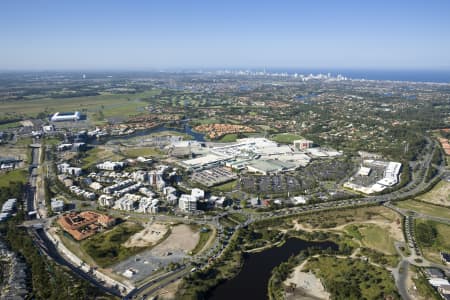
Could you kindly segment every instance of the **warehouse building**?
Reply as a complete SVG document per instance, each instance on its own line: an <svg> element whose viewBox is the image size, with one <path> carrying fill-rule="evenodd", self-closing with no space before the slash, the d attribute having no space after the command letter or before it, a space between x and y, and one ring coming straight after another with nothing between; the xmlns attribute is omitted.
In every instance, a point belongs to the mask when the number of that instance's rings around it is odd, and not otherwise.
<svg viewBox="0 0 450 300"><path fill-rule="evenodd" d="M258 173L263 175L276 174L285 171L295 170L296 166L294 163L287 162L283 162L278 160L255 160L247 166L248 171Z"/></svg>
<svg viewBox="0 0 450 300"><path fill-rule="evenodd" d="M57 112L52 116L50 120L53 122L75 121L77 121L81 119L81 114L77 111L73 112Z"/></svg>

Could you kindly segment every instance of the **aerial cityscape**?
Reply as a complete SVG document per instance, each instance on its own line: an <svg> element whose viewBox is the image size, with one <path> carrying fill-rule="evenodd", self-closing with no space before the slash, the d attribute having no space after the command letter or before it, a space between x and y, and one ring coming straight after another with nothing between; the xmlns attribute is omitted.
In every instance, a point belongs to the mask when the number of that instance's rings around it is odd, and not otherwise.
<svg viewBox="0 0 450 300"><path fill-rule="evenodd" d="M5 46L0 51L0 299L288 299L409 299L413 300L450 299L450 17L450 3L443 1L410 1L363 3L352 1L309 3L302 1L216 1L92 1L19 1L1 4L0 29Z"/></svg>

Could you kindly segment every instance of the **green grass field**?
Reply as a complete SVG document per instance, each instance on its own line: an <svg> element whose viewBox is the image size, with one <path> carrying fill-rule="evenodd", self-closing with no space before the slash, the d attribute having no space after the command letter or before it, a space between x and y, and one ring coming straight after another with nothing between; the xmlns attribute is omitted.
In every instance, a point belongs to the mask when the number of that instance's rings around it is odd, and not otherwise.
<svg viewBox="0 0 450 300"><path fill-rule="evenodd" d="M149 104L141 99L154 95L159 94L160 90L150 90L142 93L132 94L105 94L94 96L79 97L55 99L51 98L46 98L34 100L12 101L2 102L2 109L0 113L0 118L4 117L8 114L19 115L26 117L33 117L42 112L46 112L50 114L56 111L72 111L76 110L86 112L89 118L91 118L95 121L100 121L100 110L104 118L115 117L125 117L136 114L143 108Z"/></svg>
<svg viewBox="0 0 450 300"><path fill-rule="evenodd" d="M98 147L96 147L86 152L87 156L86 157L82 159L83 164L83 168L91 167L92 166L103 161L108 160L116 161L118 160L122 160L124 157L117 153L114 153L112 150Z"/></svg>
<svg viewBox="0 0 450 300"><path fill-rule="evenodd" d="M447 208L431 204L413 200L404 200L406 201L401 201L396 203L396 206L400 207L400 208L412 210L428 215L437 217L450 218L450 208Z"/></svg>
<svg viewBox="0 0 450 300"><path fill-rule="evenodd" d="M336 211L330 211L316 212L311 214L307 214L296 217L297 221L300 223L304 223L314 228L331 228L349 223L350 222L366 222L369 220L375 220L395 222L400 217L393 211L381 206L377 207L365 207L352 209L348 209Z"/></svg>
<svg viewBox="0 0 450 300"><path fill-rule="evenodd" d="M58 233L59 237L64 245L66 247L73 253L83 261L88 264L92 266L96 266L96 263L86 252L81 246L81 244L77 241L72 238L69 234L61 229Z"/></svg>
<svg viewBox="0 0 450 300"><path fill-rule="evenodd" d="M433 188L432 190L424 194L417 197L417 199L422 201L429 202L435 204L447 206L450 206L450 182L449 182L442 180L437 184Z"/></svg>
<svg viewBox="0 0 450 300"><path fill-rule="evenodd" d="M226 183L213 187L212 190L219 192L229 192L235 189L237 185L237 180L233 180Z"/></svg>
<svg viewBox="0 0 450 300"><path fill-rule="evenodd" d="M0 173L0 187L8 187L10 182L19 182L26 183L27 179L28 173L26 169L17 169L4 173Z"/></svg>
<svg viewBox="0 0 450 300"><path fill-rule="evenodd" d="M386 299L386 297L391 296L391 299L400 299L396 289L394 281L389 271L383 268L377 267L358 259L344 259L333 257L328 257L323 256L316 258L311 258L307 263L304 269L313 271L318 277L322 279L326 289L331 295L332 299Z"/></svg>
<svg viewBox="0 0 450 300"><path fill-rule="evenodd" d="M18 139L15 145L15 146L24 147L28 147L32 142L32 138L30 137L24 137L26 138L22 138Z"/></svg>
<svg viewBox="0 0 450 300"><path fill-rule="evenodd" d="M3 130L11 128L20 127L21 125L21 123L19 122L9 122L11 123L0 124L0 130Z"/></svg>
<svg viewBox="0 0 450 300"><path fill-rule="evenodd" d="M229 218L236 221L240 223L244 223L247 219L247 218L244 214L238 213L231 213L233 214L229 214L228 217Z"/></svg>
<svg viewBox="0 0 450 300"><path fill-rule="evenodd" d="M290 144L295 140L303 139L303 137L299 135L295 134L287 133L281 133L271 136L270 139L271 139L278 143L286 144Z"/></svg>
<svg viewBox="0 0 450 300"><path fill-rule="evenodd" d="M363 237L362 241L364 245L368 247L390 255L397 254L394 245L394 240L391 236L387 230L375 225L372 224L365 226L359 229Z"/></svg>
<svg viewBox="0 0 450 300"><path fill-rule="evenodd" d="M232 134L227 134L223 136L219 139L218 138L217 142L225 142L223 143L235 142L237 139L238 135L234 133Z"/></svg>
<svg viewBox="0 0 450 300"><path fill-rule="evenodd" d="M110 266L131 256L143 250L143 248L128 248L123 245L132 235L142 230L143 226L130 222L126 222L116 226L112 229L105 232L94 235L81 243L83 249L99 266L104 267Z"/></svg>
<svg viewBox="0 0 450 300"><path fill-rule="evenodd" d="M388 255L395 255L396 251L394 245L395 240L391 236L387 230L380 227L374 224L353 224L345 227L346 232L353 237L361 242L363 246L370 248Z"/></svg>
<svg viewBox="0 0 450 300"><path fill-rule="evenodd" d="M420 219L416 219L416 228L420 223L425 224L434 228L436 234L435 238L431 238L431 244L427 247L424 242L421 238L416 229L416 238L418 242L422 249L424 255L426 259L430 260L436 263L441 263L440 254L441 251L450 252L450 225L445 224L427 220ZM429 240L427 235L427 237L427 243Z"/></svg>
<svg viewBox="0 0 450 300"><path fill-rule="evenodd" d="M208 229L210 230L206 231L200 231L200 235L199 240L196 246L191 252L191 253L189 254L194 255L198 253L203 249L210 238L214 233L214 231L209 228ZM194 231L198 231L199 229L196 225Z"/></svg>
<svg viewBox="0 0 450 300"><path fill-rule="evenodd" d="M141 147L137 148L130 148L122 149L121 152L124 156L135 158L136 158L140 156L146 157L150 156L151 157L161 157L164 153L161 151L155 148L149 147Z"/></svg>
<svg viewBox="0 0 450 300"><path fill-rule="evenodd" d="M57 145L61 143L61 140L57 138L45 138L45 140L44 140L47 145L51 145L52 146Z"/></svg>

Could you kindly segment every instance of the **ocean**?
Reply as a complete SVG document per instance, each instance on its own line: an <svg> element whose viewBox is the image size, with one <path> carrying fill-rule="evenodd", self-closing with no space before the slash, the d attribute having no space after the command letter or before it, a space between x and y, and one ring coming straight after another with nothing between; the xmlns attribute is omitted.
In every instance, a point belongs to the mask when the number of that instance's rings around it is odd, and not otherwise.
<svg viewBox="0 0 450 300"><path fill-rule="evenodd" d="M343 70L333 69L328 70L322 69L270 69L265 70L271 73L276 73L286 72L290 74L296 73L305 75L322 73L323 74L331 73L332 76L339 74L352 79L382 80L399 81L424 82L450 83L450 70L351 70L341 69Z"/></svg>

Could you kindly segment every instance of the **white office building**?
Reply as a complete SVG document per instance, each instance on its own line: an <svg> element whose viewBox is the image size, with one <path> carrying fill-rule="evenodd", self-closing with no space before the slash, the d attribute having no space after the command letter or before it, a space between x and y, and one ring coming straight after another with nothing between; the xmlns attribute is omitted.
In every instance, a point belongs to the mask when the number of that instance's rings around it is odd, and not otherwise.
<svg viewBox="0 0 450 300"><path fill-rule="evenodd" d="M180 196L178 205L180 210L186 212L193 212L197 210L197 198L191 195L185 194L184 194Z"/></svg>

